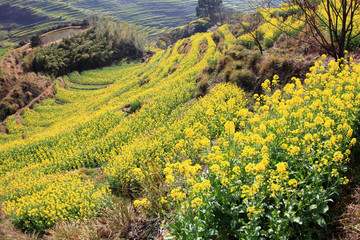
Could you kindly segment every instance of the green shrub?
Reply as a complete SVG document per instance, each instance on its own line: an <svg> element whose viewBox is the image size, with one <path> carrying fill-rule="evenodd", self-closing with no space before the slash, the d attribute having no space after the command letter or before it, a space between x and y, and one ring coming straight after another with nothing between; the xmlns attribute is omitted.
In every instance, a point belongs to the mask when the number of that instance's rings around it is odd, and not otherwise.
<svg viewBox="0 0 360 240"><path fill-rule="evenodd" d="M197 88L195 92L194 97L197 98L205 96L209 88L209 84L207 80L206 79L202 79L198 82L197 87Z"/></svg>
<svg viewBox="0 0 360 240"><path fill-rule="evenodd" d="M5 49L0 49L0 59L5 55L8 50L7 48L3 48ZM1 78L1 74L0 76Z"/></svg>
<svg viewBox="0 0 360 240"><path fill-rule="evenodd" d="M33 48L38 46L41 45L42 42L41 37L40 35L35 35L31 37L30 40L30 46Z"/></svg>
<svg viewBox="0 0 360 240"><path fill-rule="evenodd" d="M238 70L232 71L229 77L229 81L233 83L235 83L240 87L246 91L251 91L254 89L256 81L256 79L254 75L251 71L246 69L241 69L243 70Z"/></svg>
<svg viewBox="0 0 360 240"><path fill-rule="evenodd" d="M139 100L137 100L131 103L130 104L130 109L131 113L133 113L137 111L137 110L141 108L142 104Z"/></svg>
<svg viewBox="0 0 360 240"><path fill-rule="evenodd" d="M150 78L142 78L139 82L139 86L142 86L150 82Z"/></svg>
<svg viewBox="0 0 360 240"><path fill-rule="evenodd" d="M360 36L358 36L356 37L350 41L349 48L348 50L351 51L355 51L358 47L359 49L360 43Z"/></svg>
<svg viewBox="0 0 360 240"><path fill-rule="evenodd" d="M238 41L237 44L241 45L247 48L247 49L251 49L255 46L255 42L254 41L250 41L240 40L242 41Z"/></svg>
<svg viewBox="0 0 360 240"><path fill-rule="evenodd" d="M221 38L223 38L221 34L220 35L219 31L215 31L212 36L213 41L217 44L220 42Z"/></svg>
<svg viewBox="0 0 360 240"><path fill-rule="evenodd" d="M264 39L264 45L269 48L273 46L274 45L274 41L272 39L266 38L268 39Z"/></svg>

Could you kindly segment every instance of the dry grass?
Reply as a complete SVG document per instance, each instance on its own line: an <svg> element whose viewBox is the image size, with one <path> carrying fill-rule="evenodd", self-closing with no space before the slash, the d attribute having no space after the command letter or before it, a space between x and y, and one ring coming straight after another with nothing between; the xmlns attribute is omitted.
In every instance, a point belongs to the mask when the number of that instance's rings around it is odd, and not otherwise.
<svg viewBox="0 0 360 240"><path fill-rule="evenodd" d="M87 221L78 223L76 222L61 222L52 229L48 231L50 235L45 237L46 240L58 240L62 239L73 240L85 240L92 239L97 240L134 239L160 239L160 232L159 232L161 220L148 221L135 210L132 205L121 200L114 200L115 202L110 204L108 208L104 209L99 216Z"/></svg>
<svg viewBox="0 0 360 240"><path fill-rule="evenodd" d="M23 49L16 49L14 50L9 50L5 56L0 61L0 72L1 70L0 79L0 121L4 120L8 116L13 114L20 109L26 106L34 100L38 99L33 103L37 103L49 97L53 96L53 87L51 87L51 78L40 73L26 72L23 67L24 57L29 53Z"/></svg>
<svg viewBox="0 0 360 240"><path fill-rule="evenodd" d="M109 240L122 239L127 240L134 239L164 239L160 231L161 219L153 219L153 216L146 216L141 211L137 211L133 206L131 200L114 196L112 200L106 203L104 207L100 211L99 215L89 220L80 222L70 221L60 222L51 229L43 236L33 233L26 234L15 228L12 224L10 217L5 215L0 206L0 240L65 240ZM85 168L74 170L83 173L85 178L90 180L98 184L104 184L104 174L100 168L91 169Z"/></svg>
<svg viewBox="0 0 360 240"><path fill-rule="evenodd" d="M10 217L5 215L6 214L2 211L2 207L0 204L0 240L37 240L41 239L39 235L36 233L24 233L14 227L12 224Z"/></svg>
<svg viewBox="0 0 360 240"><path fill-rule="evenodd" d="M340 221L339 221L342 227L342 235L340 238L351 240L356 240L360 239L360 188L358 188L353 191L352 198L352 202L346 205L345 210L345 211L341 216Z"/></svg>
<svg viewBox="0 0 360 240"><path fill-rule="evenodd" d="M178 49L178 54L188 54L191 49L192 45L190 40L188 39L186 39Z"/></svg>
<svg viewBox="0 0 360 240"><path fill-rule="evenodd" d="M335 216L335 220L334 227L330 231L332 234L332 239L335 240L356 240L360 239L360 175L358 174L360 170L360 150L359 145L352 150L352 161L349 167L348 177L350 181L350 183L342 188L339 196L340 196L334 207L333 211ZM359 123L355 125L355 137L359 140L360 128Z"/></svg>

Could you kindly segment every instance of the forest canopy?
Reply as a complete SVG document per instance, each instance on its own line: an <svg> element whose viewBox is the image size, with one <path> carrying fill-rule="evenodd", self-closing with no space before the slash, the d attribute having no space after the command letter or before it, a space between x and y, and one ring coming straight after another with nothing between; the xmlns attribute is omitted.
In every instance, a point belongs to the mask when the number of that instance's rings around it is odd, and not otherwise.
<svg viewBox="0 0 360 240"><path fill-rule="evenodd" d="M25 67L36 72L44 72L53 76L59 76L76 70L79 71L96 68L109 65L124 58L133 59L139 58L143 55L146 36L135 25L121 22L113 22L106 19L98 19L92 21L90 29L76 35L64 39L61 43L39 48L29 55L25 63Z"/></svg>

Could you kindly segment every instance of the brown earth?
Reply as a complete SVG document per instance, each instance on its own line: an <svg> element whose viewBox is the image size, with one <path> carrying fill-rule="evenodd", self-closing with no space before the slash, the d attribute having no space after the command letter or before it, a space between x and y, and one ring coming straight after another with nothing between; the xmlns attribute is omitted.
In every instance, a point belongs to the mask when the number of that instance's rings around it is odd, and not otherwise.
<svg viewBox="0 0 360 240"><path fill-rule="evenodd" d="M48 97L53 95L53 86L51 89L52 82L51 78L40 73L26 72L22 65L24 57L30 53L26 48L19 49L9 50L0 61L0 121L3 121L6 117L15 113L20 109L25 107L30 104L33 100L38 98L41 95L41 99ZM46 94L42 94L46 90L47 90Z"/></svg>

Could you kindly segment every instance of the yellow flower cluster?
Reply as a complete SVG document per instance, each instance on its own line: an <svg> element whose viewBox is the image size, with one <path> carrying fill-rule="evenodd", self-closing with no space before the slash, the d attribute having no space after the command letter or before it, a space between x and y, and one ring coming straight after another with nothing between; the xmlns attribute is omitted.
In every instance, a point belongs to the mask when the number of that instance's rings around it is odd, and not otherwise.
<svg viewBox="0 0 360 240"><path fill-rule="evenodd" d="M297 15L298 7L294 5L290 4L283 4L277 8L260 8L256 10L264 19L264 23L250 33L241 34L237 39L238 41L246 43L254 43L255 41L253 36L257 36L256 32L257 33L262 33L264 41L265 46L271 46L279 36L283 33L289 34L296 37L304 26L304 18ZM282 16L287 16L286 18ZM250 24L245 24L245 26Z"/></svg>
<svg viewBox="0 0 360 240"><path fill-rule="evenodd" d="M346 178L342 177L351 153L350 149L357 141L353 136L352 122L356 119L360 102L360 66L343 59L337 62L331 61L326 66L322 59L312 67L303 85L298 78L292 78L293 82L285 86L282 91L276 89L278 76L271 81L265 81L263 85L265 95L254 95L255 102L253 113L240 107L236 110L238 114L234 121L230 120L223 122L224 127L202 157L204 163L203 172L192 184L185 186L187 195L182 201L181 206L188 206L189 210L183 214L191 216L193 209L200 207L194 203L201 200L201 208L211 211L212 205L207 205L208 202L220 201L231 209L247 213L248 219L240 219L250 228L264 227L263 224L276 225L276 221L286 218L287 210L297 222L296 217L306 213L306 204L318 206L327 201L331 197L333 188L348 182ZM272 218L275 222L268 223L254 220L266 216L263 214L275 214ZM208 183L206 188L200 187L206 179ZM234 99L234 102L245 101L241 99ZM330 188L324 188L325 181ZM307 189L305 196L302 189ZM207 115L214 114L208 110ZM207 216L204 212L204 222ZM209 94L216 95L216 91Z"/></svg>
<svg viewBox="0 0 360 240"><path fill-rule="evenodd" d="M170 194L171 198L175 201L181 201L185 199L186 199L186 195L181 187L180 187L173 189Z"/></svg>
<svg viewBox="0 0 360 240"><path fill-rule="evenodd" d="M142 200L135 200L134 203L134 207L138 208L142 207L146 207L149 206L150 203L147 198L143 198Z"/></svg>
<svg viewBox="0 0 360 240"><path fill-rule="evenodd" d="M203 203L202 200L203 199L198 198L194 198L191 202L191 206L192 208L196 208L201 207Z"/></svg>
<svg viewBox="0 0 360 240"><path fill-rule="evenodd" d="M7 213L13 216L27 230L36 228L43 229L62 219L83 219L95 214L107 192L105 188L99 188L77 176L66 171L83 167L89 168L103 166L111 187L122 190L132 189L141 190L144 196L133 202L136 207L151 207L182 206L186 208L180 213L196 212L200 218L201 211L192 211L216 206L229 207L231 213L244 213L241 222L245 227L261 222L255 220L269 213L285 218L282 214L297 215L306 207L326 200L329 196L324 183L334 186L348 182L342 176L350 156L350 147L356 144L351 126L360 103L360 67L352 62L330 62L327 67L321 60L311 68L304 85L296 78L281 91L277 87L278 76L263 83L265 95L254 95L255 103L250 112L244 93L236 87L228 84L220 84L214 87L207 96L198 100L192 100L196 85L195 79L199 72L221 55L212 39L212 33L202 33L180 41L166 51L159 50L148 63L118 66L83 73L75 77L78 82L99 83L113 83L106 88L94 91L76 91L62 88L60 82L56 88L56 99L48 100L31 110L26 110L19 125L19 119L11 118L7 120L8 135L0 134L0 197ZM227 25L218 30L225 38L225 42L229 47L234 40ZM125 114L123 110L134 103L140 103L140 108L130 114ZM199 45L205 42L208 46L206 53L199 59ZM301 190L309 186L318 196L301 194ZM210 201L219 203L209 205Z"/></svg>
<svg viewBox="0 0 360 240"><path fill-rule="evenodd" d="M244 94L228 86L218 86L216 96L203 100L199 103L192 100L196 86L196 77L209 63L217 60L223 54L217 49L211 33L202 33L180 41L166 51L158 50L151 60L144 64L126 64L86 72L70 74L64 78L69 81L90 84L101 84L108 87L97 90L87 90L65 89L59 81L56 86L56 97L45 101L31 109L25 111L20 120L13 117L7 120L8 134L0 134L0 193L1 201L18 201L18 199L35 197L55 181L67 171L84 167L89 168L99 167L107 163L104 169L111 186L125 191L132 187L150 190L149 184L167 184L165 191L178 187L179 174L195 176L202 169L196 161L210 145L213 138L223 132L225 121L232 121L240 105L244 109L244 102L234 101ZM224 26L219 29L229 48L235 39L229 30L229 26ZM134 103L140 103L140 108L132 114L124 114L124 108ZM200 58L199 47L204 41L208 45L206 51ZM166 196L159 194L158 199L148 197L148 201L157 201L161 197L166 201ZM172 169L173 174L164 174L162 170L168 167ZM47 216L44 209L39 206L39 214ZM189 184L195 182L194 177L189 177ZM68 188L69 195L76 189ZM76 201L74 208L79 206ZM101 202L99 198L93 199ZM39 205L46 202L38 202Z"/></svg>
<svg viewBox="0 0 360 240"><path fill-rule="evenodd" d="M96 189L92 182L84 182L79 174L64 174L66 175L49 176L48 179L40 179L42 186L27 186L29 191L22 196L16 199L4 202L4 211L12 217L14 224L24 229L33 230L42 230L50 227L58 221L71 219L78 220L85 220L96 214L99 207L100 202L104 200L108 194L107 188Z"/></svg>

